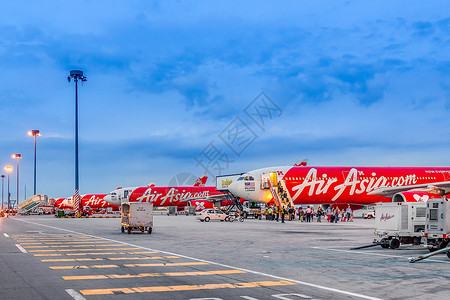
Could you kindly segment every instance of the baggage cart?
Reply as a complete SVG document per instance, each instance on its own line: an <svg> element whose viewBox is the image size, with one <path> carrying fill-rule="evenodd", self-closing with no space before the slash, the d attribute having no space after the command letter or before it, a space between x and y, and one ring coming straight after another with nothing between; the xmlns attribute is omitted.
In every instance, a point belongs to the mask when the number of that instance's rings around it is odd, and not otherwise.
<svg viewBox="0 0 450 300"><path fill-rule="evenodd" d="M149 235L152 233L153 221L153 204L145 202L142 203L138 202L127 202L121 204L121 231L123 234L126 230L130 234L133 230L138 230L142 232L147 231Z"/></svg>

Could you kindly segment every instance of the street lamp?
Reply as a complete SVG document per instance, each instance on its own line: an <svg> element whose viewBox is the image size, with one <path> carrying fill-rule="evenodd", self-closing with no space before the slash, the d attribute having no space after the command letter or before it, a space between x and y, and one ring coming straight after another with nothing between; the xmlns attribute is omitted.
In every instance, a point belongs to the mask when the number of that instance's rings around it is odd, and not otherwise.
<svg viewBox="0 0 450 300"><path fill-rule="evenodd" d="M16 204L18 207L19 203L19 159L22 158L21 154L13 154L12 157L17 159L17 167L16 171L17 175L17 185Z"/></svg>
<svg viewBox="0 0 450 300"><path fill-rule="evenodd" d="M67 77L69 84L72 78L75 83L75 211L77 216L80 216L81 210L80 204L79 189L79 182L78 165L79 167L78 158L78 80L81 80L81 82L87 81L87 78L83 75L83 71L79 70L70 70L70 75Z"/></svg>
<svg viewBox="0 0 450 300"><path fill-rule="evenodd" d="M5 175L1 175L2 183L2 211L4 208L4 181Z"/></svg>
<svg viewBox="0 0 450 300"><path fill-rule="evenodd" d="M28 132L29 137L30 136L34 136L34 142L35 140L34 147L34 195L36 195L36 137L43 135L38 131L40 130L32 130Z"/></svg>
<svg viewBox="0 0 450 300"><path fill-rule="evenodd" d="M9 183L10 173L13 169L12 166L6 166L5 168L5 172L6 170L8 175L7 180L7 184L8 200L8 213L10 213L10 198Z"/></svg>

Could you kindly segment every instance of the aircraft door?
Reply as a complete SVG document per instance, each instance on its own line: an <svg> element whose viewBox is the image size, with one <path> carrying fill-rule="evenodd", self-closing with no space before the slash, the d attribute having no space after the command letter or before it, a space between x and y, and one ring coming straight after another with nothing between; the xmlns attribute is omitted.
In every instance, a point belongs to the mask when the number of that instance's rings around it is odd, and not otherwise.
<svg viewBox="0 0 450 300"><path fill-rule="evenodd" d="M270 172L270 179L272 186L277 186L278 182L277 177L277 173L275 172Z"/></svg>
<svg viewBox="0 0 450 300"><path fill-rule="evenodd" d="M269 189L268 180L270 180L270 176L268 172L262 172L261 175L261 185L260 189L264 190L265 189Z"/></svg>
<svg viewBox="0 0 450 300"><path fill-rule="evenodd" d="M124 190L124 199L126 199L128 203L128 194L129 191L128 190Z"/></svg>

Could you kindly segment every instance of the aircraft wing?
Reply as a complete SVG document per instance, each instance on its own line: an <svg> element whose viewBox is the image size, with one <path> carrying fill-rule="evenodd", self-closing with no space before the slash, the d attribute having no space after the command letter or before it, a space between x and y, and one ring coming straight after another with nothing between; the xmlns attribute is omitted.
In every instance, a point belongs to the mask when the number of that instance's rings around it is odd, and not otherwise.
<svg viewBox="0 0 450 300"><path fill-rule="evenodd" d="M374 190L367 195L376 195L391 198L397 193L412 190L416 191L431 192L436 191L436 189L444 190L444 194L450 192L450 181L444 181L446 182L441 182L429 183L413 185L404 186L388 187L382 187Z"/></svg>

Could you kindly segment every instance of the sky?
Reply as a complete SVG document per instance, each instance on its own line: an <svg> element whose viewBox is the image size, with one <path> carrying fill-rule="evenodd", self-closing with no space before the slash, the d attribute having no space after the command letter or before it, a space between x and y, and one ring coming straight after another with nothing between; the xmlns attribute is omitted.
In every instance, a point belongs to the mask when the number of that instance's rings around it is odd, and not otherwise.
<svg viewBox="0 0 450 300"><path fill-rule="evenodd" d="M11 199L16 199L16 162L10 155L19 152L23 157L20 161L19 201L32 195L33 186L34 139L26 134L34 128L44 134L37 138L37 193L66 198L74 193L75 83L66 81L70 70L82 70L88 81L79 85L79 151L80 193L107 193L121 186L188 184L202 174L209 174L208 185L215 185L215 175L239 173L263 167L295 164L298 159L307 158L310 166L449 166L450 128L450 22L448 1L210 1L79 1L67 2L49 1L1 1L0 14L0 166L12 165L14 169L10 176Z"/></svg>

